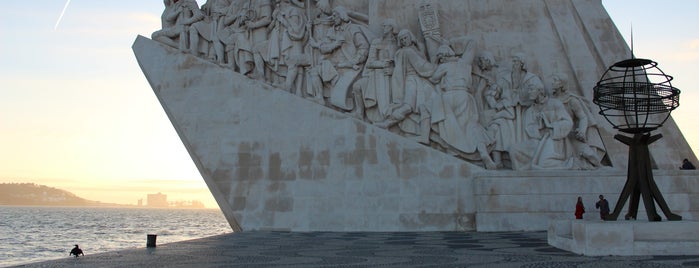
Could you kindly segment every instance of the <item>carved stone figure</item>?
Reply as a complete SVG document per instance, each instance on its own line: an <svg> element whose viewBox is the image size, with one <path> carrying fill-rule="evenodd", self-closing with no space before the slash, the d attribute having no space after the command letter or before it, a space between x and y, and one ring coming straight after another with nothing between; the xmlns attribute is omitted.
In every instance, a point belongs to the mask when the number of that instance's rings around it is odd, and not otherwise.
<svg viewBox="0 0 699 268"><path fill-rule="evenodd" d="M272 25L273 25L267 45L267 53L262 54L264 60L274 74L272 82L278 86L288 91L298 93L300 96L302 92L301 87L302 67L311 64L304 53L304 45L308 38L306 28L306 15L304 14L303 3L297 0L281 0L279 7L275 9L272 15L273 20ZM282 81L275 81L274 77L279 77Z"/></svg>
<svg viewBox="0 0 699 268"><path fill-rule="evenodd" d="M540 82L535 82L528 85L529 100L533 103L523 113L523 121L525 129L525 139L523 142L513 145L510 151L510 155L513 169L517 170L534 169L572 169L571 152L567 140L567 136L573 128L573 123L572 119L561 101L555 98L550 97L545 91L543 84Z"/></svg>
<svg viewBox="0 0 699 268"><path fill-rule="evenodd" d="M249 76L254 67L253 54L249 32L243 26L246 20L246 10L241 8L243 2L248 0L233 0L226 14L223 18L221 23L222 25L218 32L219 39L224 45L224 49L228 66L242 74Z"/></svg>
<svg viewBox="0 0 699 268"><path fill-rule="evenodd" d="M482 113L487 109L487 105L485 96L485 92L491 87L497 86L497 72L496 68L498 67L494 56L491 51L482 51L475 60L477 68L473 69L473 80L474 96L478 109ZM481 113L481 123L484 125L488 125L485 117Z"/></svg>
<svg viewBox="0 0 699 268"><path fill-rule="evenodd" d="M198 55L202 53L210 59L220 64L225 64L224 45L220 40L218 32L223 25L222 21L227 13L228 8L231 4L231 0L208 0L201 8L202 12L207 16L204 19L192 24L189 37L190 41L190 47L189 52L194 55ZM210 46L213 47L214 53L210 53ZM203 39L204 42L200 42L200 38Z"/></svg>
<svg viewBox="0 0 699 268"><path fill-rule="evenodd" d="M244 0L242 3L242 11L244 15L241 26L248 31L250 43L253 51L254 68L252 76L258 79L264 79L264 62L261 53L267 53L260 45L269 39L268 38L267 29L271 22L273 9L271 0Z"/></svg>
<svg viewBox="0 0 699 268"><path fill-rule="evenodd" d="M152 34L152 39L160 42L169 46L177 48L181 51L185 51L189 48L187 44L188 38L188 31L190 26L194 23L204 18L204 15L201 11L196 1L192 0L165 0L165 9L161 17L162 29L157 31Z"/></svg>
<svg viewBox="0 0 699 268"><path fill-rule="evenodd" d="M181 8L181 4L174 0L165 0L164 2L165 8L161 16L161 30L158 30L152 33L151 38L164 44L180 49L186 47L181 43L185 41L184 35L186 35L184 27L177 24L178 19L180 16Z"/></svg>
<svg viewBox="0 0 699 268"><path fill-rule="evenodd" d="M491 150L491 155L493 160L498 168L503 167L503 155L507 153L515 139L514 135L515 131L514 121L515 119L515 110L512 99L508 91L503 89L495 84L496 78L496 72L493 70L495 65L495 59L492 53L488 51L483 51L478 58L478 69L474 72L474 76L478 82L476 83L476 97L480 91L485 103L481 114L482 116L481 122L486 126L490 136L494 138L495 142Z"/></svg>
<svg viewBox="0 0 699 268"><path fill-rule="evenodd" d="M431 126L429 109L432 104L432 100L434 92L433 84L427 79L433 75L436 68L436 66L425 59L424 53L418 50L417 45L417 41L413 34L408 30L403 29L398 33L399 47L395 55L395 68L392 77L391 87L392 103L391 115L386 121L376 124L387 128L397 123L401 131L411 136L415 136L420 143L429 144L429 138Z"/></svg>
<svg viewBox="0 0 699 268"><path fill-rule="evenodd" d="M524 125L522 121L522 112L533 102L529 98L528 89L535 85L542 84L542 80L536 75L528 71L524 54L520 53L515 53L512 57L512 68L509 72L498 75L498 86L504 91L511 96L515 110L515 138L514 142L520 142L525 140Z"/></svg>
<svg viewBox="0 0 699 268"><path fill-rule="evenodd" d="M605 154L605 150L598 130L596 126L596 122L588 104L582 97L572 94L568 89L568 76L562 73L557 73L552 76L552 88L554 96L564 104L574 123L572 131L569 133L568 138L574 150L575 167L582 169L593 169L601 166L601 160Z"/></svg>
<svg viewBox="0 0 699 268"><path fill-rule="evenodd" d="M507 91L503 91L501 87L493 86L486 91L486 99L488 102L488 110L483 114L488 118L487 129L491 137L495 138L495 143L491 150L492 158L498 168L503 167L503 155L508 152L514 141L515 125L515 109L512 105L512 100Z"/></svg>
<svg viewBox="0 0 699 268"><path fill-rule="evenodd" d="M314 31L312 31L312 36L319 37L326 33L327 30L332 27L333 23L332 11L332 7L330 4L329 0L315 0L318 13L314 16L313 21L313 27Z"/></svg>
<svg viewBox="0 0 699 268"><path fill-rule="evenodd" d="M331 105L337 108L347 111L352 109L351 103L348 103L348 95L352 84L359 74L363 67L368 55L369 43L367 38L362 30L358 25L351 23L350 18L344 7L338 6L333 9L333 27L329 29L321 40L312 39L309 43L312 47L318 49L321 54L323 54L323 59L311 70L310 81L311 85L315 88L314 92L319 92L318 88L328 88L327 93Z"/></svg>
<svg viewBox="0 0 699 268"><path fill-rule="evenodd" d="M487 148L493 141L479 122L479 115L475 101L470 91L472 84L471 77L474 54L472 47L466 49L461 57L456 57L454 52L448 45L442 45L435 56L440 64L430 78L432 82L438 83L440 92L434 96L431 111L431 122L439 138L447 144L448 148L456 151L457 155L472 159L481 159L487 169L495 169L496 165L490 157ZM476 157L469 156L476 155Z"/></svg>
<svg viewBox="0 0 699 268"><path fill-rule="evenodd" d="M538 83L542 83L540 78L534 74L528 71L524 53L515 53L512 57L512 68L510 74L502 77L507 84L506 85L510 90L517 103L523 106L528 106L533 102L529 98L528 89L532 88L532 84Z"/></svg>
<svg viewBox="0 0 699 268"><path fill-rule="evenodd" d="M366 118L373 123L384 121L390 115L391 93L391 77L393 73L394 63L394 56L397 49L397 25L393 19L385 19L382 25L383 36L372 41L362 78L354 84L353 91L355 98L355 109L353 112L355 116L361 119L366 113Z"/></svg>

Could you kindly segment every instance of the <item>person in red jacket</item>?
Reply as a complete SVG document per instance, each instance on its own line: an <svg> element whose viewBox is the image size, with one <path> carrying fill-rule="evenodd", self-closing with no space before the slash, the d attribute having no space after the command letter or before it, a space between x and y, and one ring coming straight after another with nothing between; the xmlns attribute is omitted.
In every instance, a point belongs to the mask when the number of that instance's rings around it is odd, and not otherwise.
<svg viewBox="0 0 699 268"><path fill-rule="evenodd" d="M582 200L583 199L579 196L577 200L575 215L576 219L583 219L583 214L585 213L585 209Z"/></svg>

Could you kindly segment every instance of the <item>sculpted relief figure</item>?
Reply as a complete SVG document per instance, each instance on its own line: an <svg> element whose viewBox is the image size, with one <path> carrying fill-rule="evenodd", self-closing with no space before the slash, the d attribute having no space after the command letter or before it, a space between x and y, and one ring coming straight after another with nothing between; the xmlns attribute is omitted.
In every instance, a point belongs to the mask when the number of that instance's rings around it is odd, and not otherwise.
<svg viewBox="0 0 699 268"><path fill-rule="evenodd" d="M368 56L369 48L369 43L367 38L361 28L357 25L351 22L347 11L341 6L333 8L333 27L327 30L322 40L315 40L323 36L316 36L308 43L322 54L322 60L311 70L310 79L311 86L314 88L313 92L323 92L323 96L328 96L330 104L336 108L347 111L352 110L351 99L348 104L349 91L354 81L360 73Z"/></svg>
<svg viewBox="0 0 699 268"><path fill-rule="evenodd" d="M248 33L249 42L252 46L254 66L251 76L257 79L265 80L264 61L262 57L262 53L267 53L261 45L268 40L267 30L272 20L272 15L273 9L271 0L242 0L242 11L245 14L243 18L242 26Z"/></svg>
<svg viewBox="0 0 699 268"><path fill-rule="evenodd" d="M227 13L228 9L231 4L230 0L209 0L200 8L205 15L205 19L199 21L192 24L189 37L190 46L189 53L199 56L201 54L220 64L225 64L224 45L219 38L219 30L223 25L222 21ZM213 53L210 52L210 47L213 47Z"/></svg>
<svg viewBox="0 0 699 268"><path fill-rule="evenodd" d="M535 84L542 83L542 80L534 74L528 71L524 53L515 53L512 57L512 68L510 74L501 76L503 80L505 87L509 88L514 99L519 104L525 107L529 106L533 102L530 98L528 90Z"/></svg>
<svg viewBox="0 0 699 268"><path fill-rule="evenodd" d="M182 3L177 0L165 0L164 2L165 8L161 16L161 29L152 33L151 38L164 44L181 50L185 48L187 44L184 44L186 36L186 31L184 25L178 24L178 20L182 11Z"/></svg>
<svg viewBox="0 0 699 268"><path fill-rule="evenodd" d="M528 88L542 83L541 79L536 75L528 71L524 53L515 53L512 57L512 68L509 72L503 73L498 76L498 85L502 90L507 92L512 99L515 110L515 144L525 140L524 125L522 120L523 116L523 111L533 102L529 98Z"/></svg>
<svg viewBox="0 0 699 268"><path fill-rule="evenodd" d="M181 51L184 51L188 50L188 34L190 26L194 23L204 18L204 15L201 11L196 1L192 0L165 0L165 9L161 17L162 29L157 31L152 34L152 39L172 47L177 48Z"/></svg>
<svg viewBox="0 0 699 268"><path fill-rule="evenodd" d="M385 19L382 25L383 36L373 40L370 46L368 57L363 74L363 77L354 84L353 91L355 99L355 108L354 113L356 117L363 119L365 114L367 119L373 123L381 122L387 119L390 114L391 94L391 78L394 68L394 56L397 49L397 25L393 19Z"/></svg>
<svg viewBox="0 0 699 268"><path fill-rule="evenodd" d="M481 114L484 118L480 121L486 126L490 136L494 138L495 142L491 150L492 159L498 168L503 168L503 157L509 150L515 139L514 135L515 131L515 110L512 99L508 91L498 86L494 82L496 73L493 69L495 65L495 59L492 53L488 51L483 51L478 58L478 71L474 72L475 76L479 81L477 84L477 92L480 91L485 101L485 104Z"/></svg>
<svg viewBox="0 0 699 268"><path fill-rule="evenodd" d="M333 24L332 7L329 0L315 0L316 6L317 11L313 19L312 24L313 29L311 34L315 37L322 37Z"/></svg>
<svg viewBox="0 0 699 268"><path fill-rule="evenodd" d="M391 114L388 119L383 122L377 123L379 126L387 128L397 124L401 132L408 135L416 138L418 142L425 144L429 144L429 138L431 126L430 113L430 108L434 91L432 83L428 80L434 73L436 66L428 61L425 57L423 52L417 49L417 41L413 34L408 30L404 29L398 33L399 48L394 56L395 66L391 82Z"/></svg>
<svg viewBox="0 0 699 268"><path fill-rule="evenodd" d="M457 57L452 49L446 45L442 45L438 50L436 56L439 65L430 79L433 82L438 83L439 93L434 96L431 111L431 122L436 130L437 136L446 143L446 147L456 152L456 154L467 159L482 160L487 169L496 169L497 167L490 157L487 148L493 141L479 121L479 114L476 103L472 95L471 67L474 56L472 45L468 46L461 57Z"/></svg>
<svg viewBox="0 0 699 268"><path fill-rule="evenodd" d="M573 123L572 119L561 101L555 98L550 97L546 92L541 82L536 82L528 85L529 100L533 103L523 112L523 119L525 134L525 139L523 142L513 145L510 151L510 155L513 169L517 170L536 169L572 169L571 154L571 150L567 144L567 139L568 135L573 128Z"/></svg>
<svg viewBox="0 0 699 268"><path fill-rule="evenodd" d="M306 16L303 9L304 3L297 0L281 0L279 6L274 10L272 15L273 21L273 27L271 31L267 45L267 53L262 54L263 58L271 71L272 83L283 89L301 95L301 78L303 73L302 68L311 64L304 53L304 45L308 38L306 28Z"/></svg>
<svg viewBox="0 0 699 268"><path fill-rule="evenodd" d="M244 26L248 19L246 10L241 8L242 2L247 0L233 0L233 1L222 20L222 25L218 32L219 39L224 45L226 61L230 68L244 75L250 75L254 67L252 46L249 33Z"/></svg>
<svg viewBox="0 0 699 268"><path fill-rule="evenodd" d="M557 73L552 76L552 88L554 96L562 102L573 119L573 128L568 137L573 150L574 167L580 169L594 169L601 166L601 160L605 154L605 149L603 144L592 113L589 106L582 97L572 94L568 89L568 76L562 73Z"/></svg>
<svg viewBox="0 0 699 268"><path fill-rule="evenodd" d="M478 57L474 60L477 67L472 71L473 77L474 96L478 109L481 113L486 110L486 99L484 94L489 88L497 86L497 67L494 55L489 51L486 50L479 53ZM481 115L481 123L486 125L486 119Z"/></svg>

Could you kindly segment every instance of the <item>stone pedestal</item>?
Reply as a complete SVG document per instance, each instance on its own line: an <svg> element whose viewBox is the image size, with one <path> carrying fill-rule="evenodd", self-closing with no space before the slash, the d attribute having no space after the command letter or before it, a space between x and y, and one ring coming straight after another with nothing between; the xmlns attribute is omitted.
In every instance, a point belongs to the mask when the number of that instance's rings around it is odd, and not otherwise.
<svg viewBox="0 0 699 268"><path fill-rule="evenodd" d="M548 237L548 244L561 249L588 256L605 256L609 255L628 256L657 255L699 255L699 222L693 221L665 221L659 222L637 221L612 221L590 220L554 220L549 222Z"/></svg>

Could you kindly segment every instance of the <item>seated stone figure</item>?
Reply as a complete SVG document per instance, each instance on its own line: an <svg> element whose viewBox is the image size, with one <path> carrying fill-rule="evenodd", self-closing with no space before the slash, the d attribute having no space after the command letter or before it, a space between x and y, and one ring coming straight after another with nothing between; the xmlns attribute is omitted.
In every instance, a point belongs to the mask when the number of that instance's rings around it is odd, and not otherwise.
<svg viewBox="0 0 699 268"><path fill-rule="evenodd" d="M196 1L192 0L165 0L165 9L161 17L162 29L153 33L151 37L154 40L183 51L188 50L188 34L190 26L194 23L204 18L204 15L201 11Z"/></svg>
<svg viewBox="0 0 699 268"><path fill-rule="evenodd" d="M514 170L543 169L572 169L571 149L568 143L567 136L573 128L573 123L572 119L561 101L551 97L546 92L542 83L538 82L530 84L528 91L529 100L532 104L524 111L522 121L524 125L524 132L525 140L512 146L510 150L510 154L512 165Z"/></svg>

